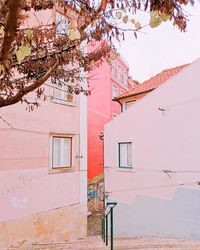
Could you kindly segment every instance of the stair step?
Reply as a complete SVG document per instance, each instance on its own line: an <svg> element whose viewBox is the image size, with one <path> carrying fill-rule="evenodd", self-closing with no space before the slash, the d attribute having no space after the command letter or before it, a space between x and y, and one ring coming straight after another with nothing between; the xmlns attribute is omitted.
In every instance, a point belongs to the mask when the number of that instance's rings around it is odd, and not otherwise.
<svg viewBox="0 0 200 250"><path fill-rule="evenodd" d="M114 250L200 250L200 242L185 241L175 240L164 240L149 238L123 237L114 238ZM0 250L109 250L110 246L106 247L100 236L93 236L95 237L90 237L83 239L75 240L71 241L61 242L37 244L33 244L30 246L26 246L14 247ZM109 240L109 246L110 244L110 238Z"/></svg>

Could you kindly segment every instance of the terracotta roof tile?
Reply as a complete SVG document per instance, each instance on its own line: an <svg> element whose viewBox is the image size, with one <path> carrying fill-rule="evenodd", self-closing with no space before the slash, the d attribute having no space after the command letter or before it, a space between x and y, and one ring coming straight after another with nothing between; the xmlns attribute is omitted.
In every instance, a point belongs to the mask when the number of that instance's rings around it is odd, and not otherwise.
<svg viewBox="0 0 200 250"><path fill-rule="evenodd" d="M124 93L115 99L120 99L134 95L134 96L142 93L150 91L156 88L166 82L171 77L179 72L189 64L185 64L180 66L164 70L161 72L140 84Z"/></svg>

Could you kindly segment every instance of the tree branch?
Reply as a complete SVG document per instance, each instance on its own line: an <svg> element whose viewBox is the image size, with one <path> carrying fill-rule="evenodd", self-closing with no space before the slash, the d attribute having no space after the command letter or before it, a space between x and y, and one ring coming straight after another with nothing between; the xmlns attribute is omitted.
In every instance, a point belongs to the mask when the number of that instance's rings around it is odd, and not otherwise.
<svg viewBox="0 0 200 250"><path fill-rule="evenodd" d="M7 18L5 26L6 26L3 42L0 54L0 62L5 66L6 66L6 62L8 59L8 58L12 43L14 41L16 29L17 29L18 21L19 17L20 7L21 0L9 0L8 3L8 9L9 9Z"/></svg>
<svg viewBox="0 0 200 250"><path fill-rule="evenodd" d="M59 62L56 62L46 73L46 74L42 76L32 84L31 85L19 90L19 92L12 97L6 100L0 100L0 108L3 107L11 105L16 103L23 99L22 98L22 97L27 94L31 92L41 86L52 74L57 68L59 66Z"/></svg>

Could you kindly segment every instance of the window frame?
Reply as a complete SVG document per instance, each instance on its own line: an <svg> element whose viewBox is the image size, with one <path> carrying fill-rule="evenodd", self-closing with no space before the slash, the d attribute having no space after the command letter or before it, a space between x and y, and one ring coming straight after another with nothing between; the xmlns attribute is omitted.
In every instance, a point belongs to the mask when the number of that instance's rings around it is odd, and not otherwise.
<svg viewBox="0 0 200 250"><path fill-rule="evenodd" d="M56 103L67 105L73 105L74 103L74 95L69 93L67 90L67 86L63 84L62 86L53 86L52 95L52 100ZM72 95L72 100L70 101L67 100L67 98L65 98L65 95ZM56 96L56 91L61 94Z"/></svg>
<svg viewBox="0 0 200 250"><path fill-rule="evenodd" d="M129 109L131 107L136 101L137 100L134 100L130 101L126 101L125 104L125 110ZM131 106L129 106L130 104ZM132 104L132 105L131 105L131 104Z"/></svg>
<svg viewBox="0 0 200 250"><path fill-rule="evenodd" d="M71 171L74 169L74 139L73 135L65 134L61 134L53 133L49 135L49 173L61 173ZM65 138L70 139L70 153L69 151L70 159L70 166L53 166L54 144L53 139L55 138Z"/></svg>
<svg viewBox="0 0 200 250"><path fill-rule="evenodd" d="M112 85L112 99L113 99L118 96L118 87L114 82ZM113 92L114 94L114 88L117 88L115 89L116 91L116 95L114 96Z"/></svg>
<svg viewBox="0 0 200 250"><path fill-rule="evenodd" d="M126 86L127 88L128 84L128 73L125 71L124 70L123 77L123 82L124 86Z"/></svg>
<svg viewBox="0 0 200 250"><path fill-rule="evenodd" d="M127 141L125 142L118 142L118 167L121 169L133 169L133 145L132 141ZM120 145L124 144L122 145L127 144L127 145L130 144L131 146L131 165L122 166L120 163L121 162ZM127 157L126 155L127 159L127 163L128 161L128 148L127 151Z"/></svg>
<svg viewBox="0 0 200 250"><path fill-rule="evenodd" d="M111 62L111 75L115 77L116 77L116 71L115 66L115 62L113 59Z"/></svg>
<svg viewBox="0 0 200 250"><path fill-rule="evenodd" d="M76 106L76 98L74 94L69 92L69 87L73 85L68 84L70 85L65 84L59 85L55 83L51 82L50 86L49 87L49 91L50 101L56 104L60 104L68 106ZM71 95L72 97L72 99L70 100L67 99L67 95Z"/></svg>
<svg viewBox="0 0 200 250"><path fill-rule="evenodd" d="M123 69L121 65L119 64L117 64L117 78L119 82L119 83L123 84Z"/></svg>

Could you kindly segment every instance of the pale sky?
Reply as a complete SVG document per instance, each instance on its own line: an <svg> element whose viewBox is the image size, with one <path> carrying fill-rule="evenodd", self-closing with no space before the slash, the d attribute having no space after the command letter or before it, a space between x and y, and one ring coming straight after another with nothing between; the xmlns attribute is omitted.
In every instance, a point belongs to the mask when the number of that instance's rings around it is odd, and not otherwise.
<svg viewBox="0 0 200 250"><path fill-rule="evenodd" d="M200 4L197 3L195 7L187 7L187 12L189 12L189 20L187 28L187 32L181 32L176 28L174 27L170 21L163 23L158 27L153 29L149 27L144 28L141 30L147 34L138 34L138 39L135 39L133 33L126 33L126 40L120 43L116 43L116 47L124 59L128 62L130 71L130 75L135 79L141 82L149 78L164 69L192 62L200 57L200 27L199 29L200 21ZM148 23L149 19L149 14L144 13L138 15L136 20L140 22L143 25Z"/></svg>

